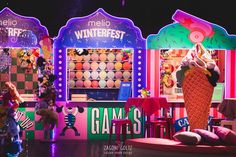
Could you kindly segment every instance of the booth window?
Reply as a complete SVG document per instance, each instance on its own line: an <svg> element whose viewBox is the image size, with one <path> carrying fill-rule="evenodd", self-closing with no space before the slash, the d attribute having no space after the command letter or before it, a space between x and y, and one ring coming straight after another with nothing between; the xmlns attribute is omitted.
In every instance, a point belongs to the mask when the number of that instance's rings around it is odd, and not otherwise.
<svg viewBox="0 0 236 157"><path fill-rule="evenodd" d="M190 49L162 49L161 51L159 61L160 59L160 95L163 95L167 97L169 102L183 102L183 95L182 88L177 86L177 83L176 72L179 67L182 60L187 54L189 50ZM212 101L221 102L223 97L225 77L225 50L217 50L213 49L215 50L209 50L209 52L212 56L212 59L214 59L216 63L219 68L220 72L219 81L218 79L217 85L214 90L213 97Z"/></svg>
<svg viewBox="0 0 236 157"><path fill-rule="evenodd" d="M70 100L74 99L73 95L80 95L82 99L78 98L77 100L86 100L90 98L97 100L117 100L119 92L120 84L122 82L132 82L132 69L133 53L133 49L127 49L111 48L113 49L103 48L84 49L69 48L67 51L67 76L68 80L67 84L69 88L68 89L68 97Z"/></svg>

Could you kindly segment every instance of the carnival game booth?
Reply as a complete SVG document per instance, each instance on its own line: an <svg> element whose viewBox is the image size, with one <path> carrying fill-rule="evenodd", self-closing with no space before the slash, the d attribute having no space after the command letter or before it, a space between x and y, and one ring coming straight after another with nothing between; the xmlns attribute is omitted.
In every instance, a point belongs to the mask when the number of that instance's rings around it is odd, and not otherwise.
<svg viewBox="0 0 236 157"><path fill-rule="evenodd" d="M54 45L54 73L59 75L55 83L58 93L57 100L59 106L65 111L59 115L59 119L69 115L68 108L75 115L75 120L73 129L68 128L64 130L57 129L56 138L63 139L108 139L110 122L114 118L125 118L124 108L125 100L129 97L133 96L137 97L139 95L138 91L146 85L146 66L145 68L146 60L145 41L142 37L140 30L135 26L131 20L124 18L120 18L109 15L102 9L98 9L97 11L85 17L76 17L69 20L66 25L61 28L58 35L55 40ZM142 132L141 126L143 117L138 109L132 109L129 114L128 118L132 120L134 129L135 136L141 136ZM60 123L58 128L65 127L67 123ZM131 130L127 130L129 134Z"/></svg>
<svg viewBox="0 0 236 157"><path fill-rule="evenodd" d="M171 114L175 122L174 126L176 132L173 136L174 140L159 138L146 138L128 139L126 144L131 145L133 149L133 156L155 156L155 154L161 154L165 156L235 156L235 142L236 132L230 123L220 126L214 126L212 130L207 127L213 118L228 118L226 113L223 116L218 108L219 104L223 104L235 106L235 60L236 36L230 35L221 27L203 20L178 9L172 17L175 22L162 28L158 34L148 36L147 41L147 72L148 88L150 88L152 96L165 96L171 105L172 110ZM230 113L234 115L236 109L228 108ZM198 142L193 143L194 136L198 138ZM214 137L219 143L211 141ZM233 115L231 118L235 118Z"/></svg>
<svg viewBox="0 0 236 157"><path fill-rule="evenodd" d="M185 64L187 60L191 60L195 56L191 52L198 51L203 51L202 55L208 55L211 63L215 63L214 67L218 72L210 74L213 77L208 77L208 81L212 83L213 89L212 98L209 103L211 106L209 113L209 118L224 118L224 116L218 111L217 106L221 103L224 98L236 98L235 87L235 63L236 55L235 50L236 46L236 36L228 34L225 29L215 24L211 23L177 9L172 18L175 22L162 28L157 34L149 35L147 39L147 83L147 87L150 88L152 96L165 96L172 107L172 115L175 121L175 129L178 130L189 125L188 119L185 107L186 103L190 103L187 98L184 97L181 79L185 77L184 73L178 73L181 66ZM201 85L194 84L190 88L196 88ZM204 100L197 99L199 102L204 103ZM192 96L192 100L196 100L193 94ZM203 94L202 97L206 96L208 94Z"/></svg>
<svg viewBox="0 0 236 157"><path fill-rule="evenodd" d="M38 121L40 117L35 114L36 93L38 86L38 66L36 62L38 58L42 55L45 57L51 55L51 52L45 53L47 51L43 51L40 42L44 37L48 36L48 32L46 28L40 24L39 20L35 18L22 16L15 13L8 8L4 8L0 13L0 96L3 96L5 88L5 82L11 82L15 86L21 97L24 101L18 109L17 114L17 121L23 131L22 135L22 139L39 139L43 138L43 130L42 123ZM5 104L0 104L2 106Z"/></svg>

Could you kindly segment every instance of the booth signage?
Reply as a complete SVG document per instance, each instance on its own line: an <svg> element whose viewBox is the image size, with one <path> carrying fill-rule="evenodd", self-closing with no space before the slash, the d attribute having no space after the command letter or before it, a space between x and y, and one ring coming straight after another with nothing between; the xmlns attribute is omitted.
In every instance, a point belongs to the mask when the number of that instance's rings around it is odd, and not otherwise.
<svg viewBox="0 0 236 157"><path fill-rule="evenodd" d="M176 132L182 130L184 128L190 127L189 126L189 124L188 117L182 117L184 118L177 119L174 123L174 127ZM212 124L211 123L211 119L214 117L210 116L208 118L208 125Z"/></svg>
<svg viewBox="0 0 236 157"><path fill-rule="evenodd" d="M124 118L125 114L124 109L119 107L88 107L88 133L88 139L108 139L110 132L110 128L112 118L113 119L120 118ZM129 117L128 118L132 121L134 132L134 136L141 136L142 134L141 126L142 122L142 116L140 111L136 108L132 108L129 113ZM127 133L129 136L130 132L129 127L127 127ZM113 127L113 135L115 134L115 130Z"/></svg>
<svg viewBox="0 0 236 157"><path fill-rule="evenodd" d="M87 26L88 29L84 29L76 31L75 32L76 38L79 39L88 38L101 37L105 37L114 39L118 39L122 40L124 36L125 32L121 30L118 30L110 28L111 24L111 22L107 20L107 21L104 19L96 21L88 21Z"/></svg>
<svg viewBox="0 0 236 157"><path fill-rule="evenodd" d="M27 17L21 16L16 14L8 8L4 8L0 13L0 29L2 38L1 39L1 44L5 44L5 46L12 47L23 47L21 46L28 47L32 47L39 46L38 43L44 36L48 35L48 33L46 27L42 26L39 21L38 19L31 17Z"/></svg>

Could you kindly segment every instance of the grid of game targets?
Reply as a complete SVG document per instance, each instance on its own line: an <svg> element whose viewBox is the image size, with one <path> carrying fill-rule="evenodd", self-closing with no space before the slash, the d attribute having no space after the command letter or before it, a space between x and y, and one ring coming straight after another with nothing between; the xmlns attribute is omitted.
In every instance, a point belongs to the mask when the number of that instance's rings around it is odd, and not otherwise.
<svg viewBox="0 0 236 157"><path fill-rule="evenodd" d="M0 85L1 89L3 87L5 82L7 81L11 81L16 87L19 93L22 94L34 94L37 87L37 80L38 78L37 69L31 69L27 70L20 67L20 60L18 56L19 52L23 49L17 48L13 48L15 49L10 49L9 51L12 58L12 65L8 68L2 72L0 74ZM10 73L9 71L10 69Z"/></svg>

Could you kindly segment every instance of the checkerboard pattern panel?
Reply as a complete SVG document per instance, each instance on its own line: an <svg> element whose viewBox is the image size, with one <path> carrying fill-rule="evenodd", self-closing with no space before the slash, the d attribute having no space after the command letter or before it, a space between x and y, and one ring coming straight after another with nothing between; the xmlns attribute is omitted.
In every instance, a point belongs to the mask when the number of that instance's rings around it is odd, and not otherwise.
<svg viewBox="0 0 236 157"><path fill-rule="evenodd" d="M8 69L4 70L4 71L0 73L0 96L1 94L2 88L3 88L6 81L9 81L9 76Z"/></svg>
<svg viewBox="0 0 236 157"><path fill-rule="evenodd" d="M19 52L22 50L19 48L17 49L10 49L10 53L12 57L12 64L10 68L5 70L5 71L0 73L0 87L4 87L3 86L5 82L10 80L16 87L19 93L22 94L34 94L36 89L37 89L37 80L38 78L37 69L34 69L26 70L20 67L20 65ZM9 71L10 69L10 73Z"/></svg>
<svg viewBox="0 0 236 157"><path fill-rule="evenodd" d="M41 122L39 122L40 116L36 115L35 109L33 107L31 108L18 108L18 111L24 116L21 116L19 121L18 122L21 128L22 132L22 134L21 139L25 140L42 139L44 138L44 133L43 126ZM18 115L20 114L19 112ZM27 128L28 127L30 128Z"/></svg>

